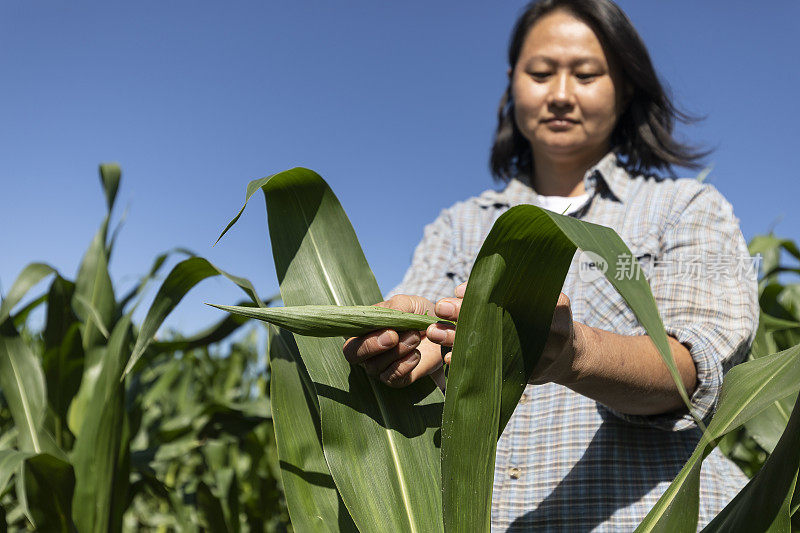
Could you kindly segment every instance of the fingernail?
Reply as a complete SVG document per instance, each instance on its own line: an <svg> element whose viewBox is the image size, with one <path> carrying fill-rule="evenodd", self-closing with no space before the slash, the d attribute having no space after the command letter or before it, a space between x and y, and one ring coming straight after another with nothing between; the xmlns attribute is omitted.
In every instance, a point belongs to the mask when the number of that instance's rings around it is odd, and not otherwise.
<svg viewBox="0 0 800 533"><path fill-rule="evenodd" d="M446 338L446 332L442 330L435 327L430 327L427 331L427 336L431 341L436 342L443 342Z"/></svg>
<svg viewBox="0 0 800 533"><path fill-rule="evenodd" d="M464 296L466 288L466 283L464 283L456 287L455 292L455 296L461 298Z"/></svg>
<svg viewBox="0 0 800 533"><path fill-rule="evenodd" d="M421 340L419 334L415 330L414 332L410 332L401 340L404 345L408 347L415 347L419 344Z"/></svg>
<svg viewBox="0 0 800 533"><path fill-rule="evenodd" d="M436 310L436 314L440 316L452 316L455 312L455 306L451 303L445 300L443 300L437 303Z"/></svg>
<svg viewBox="0 0 800 533"><path fill-rule="evenodd" d="M378 341L381 346L385 348L391 347L395 344L393 334L389 331L385 331L378 337Z"/></svg>

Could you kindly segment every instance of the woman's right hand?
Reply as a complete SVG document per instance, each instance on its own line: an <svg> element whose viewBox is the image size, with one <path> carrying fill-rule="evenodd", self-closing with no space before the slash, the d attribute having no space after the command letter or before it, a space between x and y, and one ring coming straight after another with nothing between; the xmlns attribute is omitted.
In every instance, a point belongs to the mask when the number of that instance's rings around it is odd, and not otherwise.
<svg viewBox="0 0 800 533"><path fill-rule="evenodd" d="M405 331L399 333L391 329L383 329L358 337L353 337L344 342L343 353L350 364L360 364L369 375L376 377L393 388L407 386L422 377L431 374L437 384L443 385L441 346L427 339L424 331ZM435 316L433 303L421 296L397 295L389 299L374 305L413 313Z"/></svg>

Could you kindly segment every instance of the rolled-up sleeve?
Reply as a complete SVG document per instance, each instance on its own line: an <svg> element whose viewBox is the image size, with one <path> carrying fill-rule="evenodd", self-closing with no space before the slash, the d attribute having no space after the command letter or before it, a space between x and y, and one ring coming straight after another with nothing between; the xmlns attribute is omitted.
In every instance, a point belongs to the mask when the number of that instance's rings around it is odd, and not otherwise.
<svg viewBox="0 0 800 533"><path fill-rule="evenodd" d="M399 294L407 294L423 296L434 302L441 298L453 296L456 283L451 265L455 255L454 234L450 213L448 209L442 211L435 221L425 227L422 240L417 246L413 254L411 265L407 271L401 283L387 294L386 298Z"/></svg>
<svg viewBox="0 0 800 533"><path fill-rule="evenodd" d="M650 280L650 284L667 333L686 346L696 365L697 385L690 399L697 414L708 422L716 407L725 373L734 365L745 360L757 328L759 311L756 269L730 203L711 185L703 184L689 199L685 206L678 206L660 239L661 252ZM617 415L630 422L654 426L669 430L680 430L694 427L695 423L691 415L684 411L650 416ZM640 326L633 334L646 334Z"/></svg>

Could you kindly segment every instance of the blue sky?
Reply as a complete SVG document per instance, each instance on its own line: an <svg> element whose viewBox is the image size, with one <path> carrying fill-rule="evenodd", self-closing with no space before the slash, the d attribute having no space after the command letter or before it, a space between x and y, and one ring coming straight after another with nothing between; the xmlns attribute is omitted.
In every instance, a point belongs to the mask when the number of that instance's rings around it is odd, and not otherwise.
<svg viewBox="0 0 800 533"><path fill-rule="evenodd" d="M176 246L187 247L233 273L250 278L263 295L277 290L261 198L251 205L236 227L213 249L211 243L242 204L247 181L298 165L315 169L328 180L347 211L384 292L399 282L424 228L445 207L494 186L486 166L499 96L505 85L505 49L510 29L524 2L267 2L263 1L71 2L6 0L0 4L0 228L0 281L4 292L27 262L45 260L71 278L105 210L96 171L98 162L118 161L124 170L116 217L128 211L112 264L114 282L123 289L148 269L154 255ZM685 110L708 117L698 125L679 129L683 136L713 149L711 182L730 200L747 239L774 227L777 234L800 240L797 165L800 73L797 67L799 3L791 0L769 2L669 0L620 2L646 42L657 68ZM221 316L202 301L230 303L241 296L226 280L210 280L197 287L166 324L189 334Z"/></svg>

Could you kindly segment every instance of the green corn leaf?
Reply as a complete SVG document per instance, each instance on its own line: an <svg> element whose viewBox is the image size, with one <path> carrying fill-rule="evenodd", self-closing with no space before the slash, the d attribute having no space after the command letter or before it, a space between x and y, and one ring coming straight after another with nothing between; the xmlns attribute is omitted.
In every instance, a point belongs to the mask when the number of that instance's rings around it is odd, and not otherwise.
<svg viewBox="0 0 800 533"><path fill-rule="evenodd" d="M12 310L22 299L29 290L48 276L58 272L52 267L43 263L31 263L24 268L12 285L7 295L2 301L0 305L0 325L9 317Z"/></svg>
<svg viewBox="0 0 800 533"><path fill-rule="evenodd" d="M206 483L202 481L197 485L197 503L201 516L205 519L206 525L209 531L220 532L225 532L229 531L225 521L224 514L220 500L214 495Z"/></svg>
<svg viewBox="0 0 800 533"><path fill-rule="evenodd" d="M219 474L226 473L226 481L224 485L225 489L225 501L226 520L228 524L228 530L232 533L241 533L240 511L241 509L239 500L240 496L241 486L237 477L236 472L233 468L229 468L221 472L218 472L218 481L219 479ZM219 480L218 485L223 485Z"/></svg>
<svg viewBox="0 0 800 533"><path fill-rule="evenodd" d="M116 483L124 483L127 479L127 472L118 471L118 463L122 441L124 406L124 391L120 379L130 349L131 327L131 314L129 313L118 322L101 359L97 362L96 369L97 377L90 384L82 385L77 397L85 400L75 405L81 405L84 411L72 454L76 482L73 503L75 525L82 531L103 532L118 528L111 525L112 496Z"/></svg>
<svg viewBox="0 0 800 533"><path fill-rule="evenodd" d="M771 330L766 327L764 322L763 317L768 316L762 313L762 319L759 323L751 347L750 358L755 358L774 353L779 350L774 337L774 330Z"/></svg>
<svg viewBox="0 0 800 533"><path fill-rule="evenodd" d="M777 445L761 469L747 485L712 521L703 532L748 533L768 530L766 526L770 525L769 530L790 532L790 503L795 490L800 460L800 401L796 401L786 429Z"/></svg>
<svg viewBox="0 0 800 533"><path fill-rule="evenodd" d="M71 303L75 288L73 283L57 275L51 284L47 296L48 301L45 326L43 333L44 350L42 364L46 379L48 397L50 406L56 416L55 425L55 437L60 446L63 441L62 432L66 424L67 410L79 387L83 372L84 354L82 346L80 331L81 324L72 309Z"/></svg>
<svg viewBox="0 0 800 533"><path fill-rule="evenodd" d="M45 375L47 392L49 404L55 417L54 424L55 437L59 446L64 446L64 433L67 426L69 407L79 390L84 369L84 354L81 342L80 323L73 322L65 334L64 338L59 346L48 349L43 354L42 365Z"/></svg>
<svg viewBox="0 0 800 533"><path fill-rule="evenodd" d="M19 335L11 321L7 320L0 325L0 386L14 422L17 444L19 450L32 456L44 453L50 454L60 460L65 458L64 452L57 446L55 440L45 427L45 421L47 413L47 394L42 367L39 360ZM31 518L31 512L35 512L40 502L33 501L30 508L25 496L24 469L23 475L17 478L17 494L22 512Z"/></svg>
<svg viewBox="0 0 800 533"><path fill-rule="evenodd" d="M492 485L497 440L514 410L544 347L558 296L577 248L598 255L607 264L606 276L627 303L658 349L690 411L691 405L672 357L666 333L648 284L627 246L612 229L554 213L534 206L522 205L511 209L499 217L486 239L473 266L460 314L448 379L442 431L442 466L445 528L449 531L489 530ZM632 272L618 272L620 257L630 257Z"/></svg>
<svg viewBox="0 0 800 533"><path fill-rule="evenodd" d="M16 427L12 426L6 429L5 431L0 434L0 450L4 450L9 449L16 448L17 431Z"/></svg>
<svg viewBox="0 0 800 533"><path fill-rule="evenodd" d="M800 260L800 249L794 241L788 239L784 239L782 243L783 248L796 259Z"/></svg>
<svg viewBox="0 0 800 533"><path fill-rule="evenodd" d="M775 402L768 408L745 423L746 432L765 450L770 454L774 450L788 423L797 395L792 395ZM789 346L782 343L779 345L775 337L775 332L800 329L800 322L781 319L762 312L760 316L759 325L751 349L751 358L759 358L776 352Z"/></svg>
<svg viewBox="0 0 800 533"><path fill-rule="evenodd" d="M24 306L13 315L12 319L16 328L22 329L28 318L33 311L41 305L47 302L48 295L45 293L34 299Z"/></svg>
<svg viewBox="0 0 800 533"><path fill-rule="evenodd" d="M71 503L75 480L72 466L66 461L48 454L38 454L25 460L23 472L24 497L27 504L28 516L37 531L72 533L78 531L73 523Z"/></svg>
<svg viewBox="0 0 800 533"><path fill-rule="evenodd" d="M782 239L771 234L767 235L760 235L753 238L747 246L751 255L754 255L758 253L765 254L782 248L795 258L800 260L800 249L791 239Z"/></svg>
<svg viewBox="0 0 800 533"><path fill-rule="evenodd" d="M149 346L163 321L187 293L200 282L209 277L221 275L232 281L244 291L256 305L261 306L265 305L248 280L230 274L220 269L202 257L191 257L176 265L165 279L152 304L143 323L132 354L125 368L123 378L130 372Z"/></svg>
<svg viewBox="0 0 800 533"><path fill-rule="evenodd" d="M800 320L800 283L786 285L780 295L780 300L783 305L790 310L794 319L796 320Z"/></svg>
<svg viewBox="0 0 800 533"><path fill-rule="evenodd" d="M147 388L141 391L141 404L144 409L148 409L155 406L158 401L165 395L169 394L176 381L183 373L183 364L180 360L172 359L168 363L159 365L160 373L156 379L147 386Z"/></svg>
<svg viewBox="0 0 800 533"><path fill-rule="evenodd" d="M76 285L72 300L73 309L84 324L82 343L85 350L104 344L109 335L108 330L112 328L118 315L112 282L108 270L109 251L106 243L108 226L119 184L121 174L118 166L114 164L100 165L100 177L106 198L107 213L83 258L76 279Z"/></svg>
<svg viewBox="0 0 800 533"><path fill-rule="evenodd" d="M47 405L44 375L40 362L16 331L9 320L0 325L0 385L18 433L18 446L21 451L37 454L49 453L62 458L64 453L57 447L53 438L44 427Z"/></svg>
<svg viewBox="0 0 800 533"><path fill-rule="evenodd" d="M791 286L784 286L777 282L772 282L764 284L762 279L760 286L759 302L762 312L774 317L784 320L791 321L795 321L800 320L800 317L794 316L790 309L782 300L783 293ZM777 334L780 328L776 328L772 333Z"/></svg>
<svg viewBox="0 0 800 533"><path fill-rule="evenodd" d="M585 252L593 253L605 260L608 264L605 276L623 298L651 339L668 369L683 401L700 428L704 430L704 425L695 412L683 383L682 379L673 359L666 332L649 285L634 256L619 236L610 228L578 220L571 217L557 215L542 210L573 244ZM619 258L630 258L633 271L625 268L624 263L618 264Z"/></svg>
<svg viewBox="0 0 800 533"><path fill-rule="evenodd" d="M106 341L109 338L110 334L104 320L104 318L100 311L96 308L92 302L83 295L79 293L73 296L73 302L79 303L85 313L86 327L88 328L90 322L97 329Z"/></svg>
<svg viewBox="0 0 800 533"><path fill-rule="evenodd" d="M12 477L20 468L25 460L33 454L16 450L6 449L2 449L0 452L0 494L4 493Z"/></svg>
<svg viewBox="0 0 800 533"><path fill-rule="evenodd" d="M239 219L243 213L246 206L250 198L265 185L274 175L252 181L247 185L246 192L246 198L242 207L234 218L228 223L215 242L214 245L216 245L228 231Z"/></svg>
<svg viewBox="0 0 800 533"><path fill-rule="evenodd" d="M79 436L84 420L90 408L90 401L100 376L107 350L106 346L96 346L85 352L83 370L78 391L71 401L67 411L67 422L69 430L76 436Z"/></svg>
<svg viewBox="0 0 800 533"><path fill-rule="evenodd" d="M438 429L441 421L442 395L431 379L420 380L404 389L392 389L371 378L359 367L350 367L341 353L343 339L296 336L298 347L316 390L320 406L324 453L339 492L358 529L363 532L384 531L434 532L442 530ZM307 169L297 168L249 183L247 198L260 188L265 192L272 247L283 301L287 305L371 305L383 299L351 225L335 196L321 177ZM242 213L241 209L222 234L229 229Z"/></svg>
<svg viewBox="0 0 800 533"><path fill-rule="evenodd" d="M781 436L784 432L789 421L793 406L798 396L795 394L774 402L772 405L744 424L748 434L765 450L769 453L773 452Z"/></svg>
<svg viewBox="0 0 800 533"><path fill-rule="evenodd" d="M289 333L270 326L269 330L270 386L270 396L275 434L285 495L293 526L299 531L357 531L338 493L323 453L318 399L312 382L304 366L293 337Z"/></svg>
<svg viewBox="0 0 800 533"><path fill-rule="evenodd" d="M120 443L116 448L117 455L114 474L111 484L111 494L108 498L110 505L108 522L109 526L107 532L112 533L122 533L124 517L130 505L130 500L132 496L130 475L132 471L131 466L131 443L135 435L130 421L131 417L128 402L130 398L126 398L125 390L121 386L120 390L118 411L121 419L121 428Z"/></svg>
<svg viewBox="0 0 800 533"><path fill-rule="evenodd" d="M60 346L68 331L78 319L72 308L71 303L75 290L75 284L57 274L49 287L47 295L47 308L45 326L42 334L45 350L49 350Z"/></svg>
<svg viewBox="0 0 800 533"><path fill-rule="evenodd" d="M783 332L789 330L800 330L800 322L776 317L762 311L760 314L759 324L754 341L751 348L751 353L753 357L757 357L773 353L779 350L770 348L776 347L775 340L775 336L776 332ZM790 347L786 345L784 348Z"/></svg>
<svg viewBox="0 0 800 533"><path fill-rule="evenodd" d="M669 487L636 530L638 533L655 531L672 532L696 531L698 518L699 485L702 460L711 452L717 439L738 428L775 402L797 392L800 387L800 345L787 350L740 364L729 371L723 383L721 395L717 410L697 448ZM800 453L800 447L796 447L791 453ZM781 490L775 485L774 490Z"/></svg>
<svg viewBox="0 0 800 533"><path fill-rule="evenodd" d="M191 336L174 340L162 341L153 341L150 347L155 351L160 353L167 352L186 351L211 345L225 339L249 321L249 318L237 315L229 315L207 328ZM239 302L238 306L248 306L248 302ZM249 304L251 307L255 304Z"/></svg>
<svg viewBox="0 0 800 533"><path fill-rule="evenodd" d="M71 304L84 324L82 344L85 350L104 344L109 335L109 331L118 317L113 286L108 270L109 250L106 242L108 227L119 184L121 174L117 164L102 164L99 169L100 177L106 198L107 212L100 227L96 233L82 259L76 279L76 285Z"/></svg>
<svg viewBox="0 0 800 533"><path fill-rule="evenodd" d="M121 169L117 163L107 163L99 165L99 175L106 199L107 210L109 213L113 210L121 178Z"/></svg>
<svg viewBox="0 0 800 533"><path fill-rule="evenodd" d="M142 479L137 483L143 488L145 487L160 499L163 503L169 507L170 514L165 522L173 526L177 526L176 530L180 532L192 532L199 531L197 525L191 522L189 515L189 508L180 499L176 491L169 488L159 479L155 475L153 471L145 468L138 472Z"/></svg>
<svg viewBox="0 0 800 533"><path fill-rule="evenodd" d="M112 327L115 318L116 306L111 278L109 274L105 245L105 226L108 218L96 234L82 260L76 280L76 286L72 303L77 315L84 322L83 339L83 347L87 350L96 346L104 344L108 336L108 328Z"/></svg>
<svg viewBox="0 0 800 533"><path fill-rule="evenodd" d="M244 359L239 352L233 350L229 356L229 364L227 367L227 372L222 372L218 373L221 379L215 382L217 394L222 397L229 391L235 389L240 382L244 371L245 364Z"/></svg>
<svg viewBox="0 0 800 533"><path fill-rule="evenodd" d="M775 280L778 274L784 270L795 271L796 269L786 269L781 264L781 251L784 250L796 259L800 259L800 250L793 241L786 239L780 239L769 233L769 235L760 235L753 238L748 245L748 249L751 255L761 254L762 258L760 267L764 277L760 280L759 286L763 286Z"/></svg>
<svg viewBox="0 0 800 533"><path fill-rule="evenodd" d="M359 336L383 328L391 328L398 331L417 330L424 330L432 323L443 322L451 325L455 323L430 316L408 313L386 308L373 306L330 306L308 305L285 307L257 308L208 304L216 308L238 315L267 322L297 334L315 337Z"/></svg>

